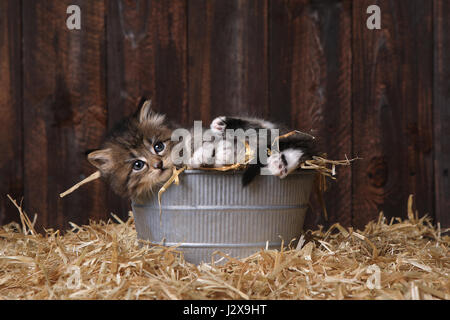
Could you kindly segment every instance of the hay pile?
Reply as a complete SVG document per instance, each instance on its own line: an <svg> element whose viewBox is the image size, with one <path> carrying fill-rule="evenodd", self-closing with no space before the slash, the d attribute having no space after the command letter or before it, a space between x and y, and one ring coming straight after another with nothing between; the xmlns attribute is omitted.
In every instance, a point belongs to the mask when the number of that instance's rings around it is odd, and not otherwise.
<svg viewBox="0 0 450 320"><path fill-rule="evenodd" d="M225 265L204 264L197 267L184 261L177 249L145 245L140 247L137 240L132 216L125 222L114 216L117 221L97 222L92 221L86 226L71 224L72 228L63 235L58 231L48 230L44 236L34 232L34 224L18 206L22 224L13 223L0 227L0 299L450 299L449 264L449 250L450 236L442 234L440 228L432 226L428 217L419 218L412 213L410 200L408 219L403 221L399 219L387 221L381 213L378 221L370 222L363 231L355 231L335 224L326 232L322 230L308 231L301 239L297 248L278 250L263 250L245 259L237 260L217 254L216 259L222 258L228 260Z"/></svg>

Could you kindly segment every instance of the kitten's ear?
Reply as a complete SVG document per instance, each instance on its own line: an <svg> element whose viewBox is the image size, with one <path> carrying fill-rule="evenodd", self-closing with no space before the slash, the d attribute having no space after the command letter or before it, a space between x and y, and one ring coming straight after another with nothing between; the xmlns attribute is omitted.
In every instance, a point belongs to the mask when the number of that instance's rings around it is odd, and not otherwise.
<svg viewBox="0 0 450 320"><path fill-rule="evenodd" d="M102 149L90 152L87 156L88 161L99 170L103 173L109 171L111 168L113 163L112 154L112 150L109 148L105 149Z"/></svg>
<svg viewBox="0 0 450 320"><path fill-rule="evenodd" d="M161 125L165 119L165 115L157 114L159 113L154 112L152 108L152 101L150 100L146 100L142 105L140 108L138 115L139 123L150 123L154 125Z"/></svg>
<svg viewBox="0 0 450 320"><path fill-rule="evenodd" d="M141 123L148 119L154 113L152 109L151 110L152 102L151 100L145 100L140 108L139 115L139 122Z"/></svg>

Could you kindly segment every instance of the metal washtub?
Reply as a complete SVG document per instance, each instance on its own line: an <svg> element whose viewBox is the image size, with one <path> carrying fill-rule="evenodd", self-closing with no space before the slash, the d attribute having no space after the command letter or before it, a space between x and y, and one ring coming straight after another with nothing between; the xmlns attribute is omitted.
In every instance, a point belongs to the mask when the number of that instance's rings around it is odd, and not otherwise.
<svg viewBox="0 0 450 320"><path fill-rule="evenodd" d="M248 187L241 187L242 171L221 172L197 170L187 170L180 175L180 184L171 186L163 193L161 202L162 214L160 224L160 211L157 196L152 197L147 203L140 204L132 203L136 229L138 238L158 244L169 246L181 245L177 249L183 252L186 261L196 264L203 262L211 262L213 252L219 250L236 258L246 257L266 247L267 242L270 249L280 249L282 238L287 245L294 237L298 239L301 233L315 174L308 171L293 172L283 179L273 176L258 176ZM214 256L217 261L221 256Z"/></svg>

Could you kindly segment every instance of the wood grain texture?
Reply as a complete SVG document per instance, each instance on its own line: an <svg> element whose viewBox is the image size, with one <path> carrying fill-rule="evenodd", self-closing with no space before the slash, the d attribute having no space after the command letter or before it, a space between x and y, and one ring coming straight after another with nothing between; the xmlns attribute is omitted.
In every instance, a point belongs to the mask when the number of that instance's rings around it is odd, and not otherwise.
<svg viewBox="0 0 450 320"><path fill-rule="evenodd" d="M441 0L435 0L434 3L434 102L433 114L434 124L434 149L435 183L436 196L435 204L436 220L440 222L442 227L446 228L450 227L450 180L449 176L450 162L450 62L450 5L449 1Z"/></svg>
<svg viewBox="0 0 450 320"><path fill-rule="evenodd" d="M11 0L0 2L0 82L1 86L0 93L0 148L1 152L0 161L0 226L18 218L18 212L6 195L9 194L14 198L20 201L23 195L22 118L22 91L21 40L21 1Z"/></svg>
<svg viewBox="0 0 450 320"><path fill-rule="evenodd" d="M29 214L39 213L38 223L45 227L69 228L68 222L87 223L89 218L96 219L105 219L109 213L105 210L105 188L100 184L93 183L62 199L57 195L94 171L85 159L84 151L97 147L106 128L104 51L105 45L104 4L100 1L45 1L27 1L23 8L23 55L24 77L23 87L24 139L24 157L25 207ZM81 30L68 30L66 26L66 8L72 4L80 5L82 17Z"/></svg>
<svg viewBox="0 0 450 320"><path fill-rule="evenodd" d="M269 118L312 133L318 138L321 149L334 159L358 156L363 158L351 166L338 169L338 181L331 183L325 199L329 216L328 223L323 220L320 207L313 197L313 210L308 213L304 227L313 228L338 222L347 226L361 227L383 211L388 218L395 216L406 217L407 196L414 194L419 214L429 213L446 228L450 225L450 186L449 175L450 151L450 31L450 2L445 0L177 0L60 0L0 1L0 173L0 225L18 218L16 210L6 197L7 192L19 200L24 196L24 207L31 216L37 212L39 226L66 229L70 220L81 225L91 219L107 219L111 211L125 219L131 204L114 195L102 180L90 183L63 199L59 199L58 194L93 172L94 168L85 160L84 151L99 147L104 135L115 123L133 112L141 96L152 97L154 108L183 125L191 125L193 120L202 120L206 126L217 115L246 114ZM67 5L79 4L82 14L82 31L71 31L66 28ZM373 4L381 6L382 30L368 30L366 8Z"/></svg>
<svg viewBox="0 0 450 320"><path fill-rule="evenodd" d="M138 102L142 96L152 99L152 105L155 110L166 114L174 121L181 123L187 123L187 39L186 0L176 0L170 1L160 0L114 1L110 0L108 4L107 38L108 42L107 62L108 68L108 117L109 129L125 116L132 113L136 110ZM109 209L122 217L126 217L131 209L129 202L118 197L109 190L108 199Z"/></svg>
<svg viewBox="0 0 450 320"><path fill-rule="evenodd" d="M154 109L171 115L173 119L179 122L185 121L187 117L187 45L186 32L187 28L186 13L186 0L180 0L169 1L159 0L155 1L143 0L132 1L118 0L108 2L108 21L107 28L108 50L107 58L108 72L108 118L110 127L127 115L133 113L137 107L137 102L142 96L151 97Z"/></svg>
<svg viewBox="0 0 450 320"><path fill-rule="evenodd" d="M214 117L225 114L231 115L244 114L256 116L268 116L268 0L239 0L235 1L221 0L206 1L200 0L192 0L188 2L189 74L189 121L200 120L207 126Z"/></svg>
<svg viewBox="0 0 450 320"><path fill-rule="evenodd" d="M270 13L270 118L280 121L300 130L312 133L319 142L319 150L326 152L331 159L344 159L352 156L351 137L351 61L351 1L276 0L271 2ZM339 181L331 183L325 199L329 218L328 223L323 220L321 208L315 200L312 211L308 212L305 223L305 228L316 228L318 224L329 224L339 221L344 225L351 224L351 170L347 168L339 168L337 172Z"/></svg>
<svg viewBox="0 0 450 320"><path fill-rule="evenodd" d="M432 116L432 60L433 56L432 21L432 1L411 0L391 1L386 0L376 1L381 9L382 22L380 30L369 30L366 26L366 8L374 2L362 0L353 3L353 152L364 159L355 163L353 167L353 225L360 227L370 220L377 218L379 211L383 211L387 217L406 216L406 205L409 194L414 194L418 210L422 214L433 213L434 191L432 152L433 141Z"/></svg>

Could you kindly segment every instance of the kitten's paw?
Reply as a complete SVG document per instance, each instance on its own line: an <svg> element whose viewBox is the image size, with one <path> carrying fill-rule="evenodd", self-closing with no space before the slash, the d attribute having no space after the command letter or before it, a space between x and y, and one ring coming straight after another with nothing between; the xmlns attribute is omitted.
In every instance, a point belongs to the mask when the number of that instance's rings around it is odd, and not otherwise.
<svg viewBox="0 0 450 320"><path fill-rule="evenodd" d="M197 149L189 160L188 165L189 165L194 168L198 168L202 166L203 165L210 165L214 164L214 145L210 143L204 143L203 146Z"/></svg>
<svg viewBox="0 0 450 320"><path fill-rule="evenodd" d="M300 150L294 149L287 149L280 153L275 153L271 155L268 159L268 163L267 167L272 174L281 178L285 177L291 172L297 168L300 162L300 159L304 153Z"/></svg>
<svg viewBox="0 0 450 320"><path fill-rule="evenodd" d="M221 140L217 145L215 155L215 165L218 166L230 165L234 163L234 144L229 141L225 140Z"/></svg>
<svg viewBox="0 0 450 320"><path fill-rule="evenodd" d="M268 159L268 163L267 167L271 173L273 175L281 177L279 178L284 178L288 173L287 165L287 161L282 153L273 153Z"/></svg>
<svg viewBox="0 0 450 320"><path fill-rule="evenodd" d="M223 135L225 133L226 127L227 126L225 121L226 119L226 117L225 116L222 116L215 118L211 123L210 127L213 132L217 134Z"/></svg>

